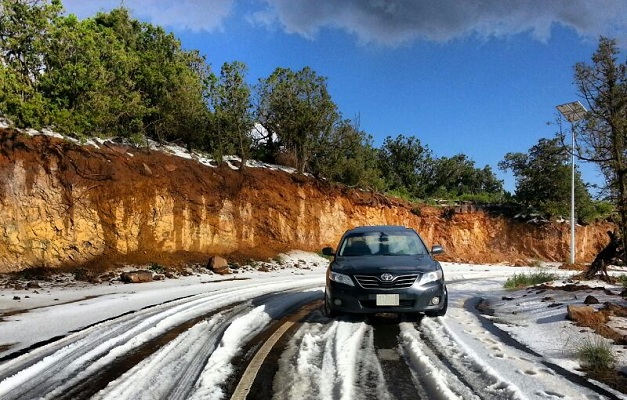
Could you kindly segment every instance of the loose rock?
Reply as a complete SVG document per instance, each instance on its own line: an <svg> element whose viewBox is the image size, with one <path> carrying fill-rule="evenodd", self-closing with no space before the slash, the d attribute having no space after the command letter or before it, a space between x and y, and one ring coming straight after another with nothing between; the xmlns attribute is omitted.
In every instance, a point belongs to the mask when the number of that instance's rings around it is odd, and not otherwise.
<svg viewBox="0 0 627 400"><path fill-rule="evenodd" d="M591 295L588 295L584 300L584 304L588 304L586 305L593 304L599 304L599 300L595 297Z"/></svg>
<svg viewBox="0 0 627 400"><path fill-rule="evenodd" d="M224 275L231 273L227 260L222 257L218 256L213 256L208 260L207 268L217 274Z"/></svg>
<svg viewBox="0 0 627 400"><path fill-rule="evenodd" d="M136 270L138 271L125 272L121 274L120 278L122 282L129 283L136 283L149 282L153 280L153 275L152 271L144 270Z"/></svg>

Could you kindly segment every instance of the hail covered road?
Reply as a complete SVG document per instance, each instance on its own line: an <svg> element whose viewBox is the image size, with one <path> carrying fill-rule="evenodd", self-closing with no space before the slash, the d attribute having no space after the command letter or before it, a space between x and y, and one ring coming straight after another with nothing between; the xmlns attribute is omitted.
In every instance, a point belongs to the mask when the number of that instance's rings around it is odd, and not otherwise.
<svg viewBox="0 0 627 400"><path fill-rule="evenodd" d="M330 319L322 314L324 268L314 269L305 273L292 272L251 278L198 283L174 290L161 287L156 281L153 289L140 292L106 293L53 305L37 307L20 314L6 314L0 325L0 338L6 347L0 360L0 399L268 399L591 399L616 398L598 388L582 385L577 379L554 370L537 354L486 328L485 323L470 304L480 296L482 288L503 280L503 275L486 278L485 273L449 274L450 308L444 318L410 320L402 316L384 315Z"/></svg>

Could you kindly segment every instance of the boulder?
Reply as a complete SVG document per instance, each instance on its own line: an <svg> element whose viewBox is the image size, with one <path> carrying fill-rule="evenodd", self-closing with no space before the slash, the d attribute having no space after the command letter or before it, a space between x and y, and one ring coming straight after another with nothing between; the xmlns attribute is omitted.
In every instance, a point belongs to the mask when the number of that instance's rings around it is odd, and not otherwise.
<svg viewBox="0 0 627 400"><path fill-rule="evenodd" d="M567 319L574 321L580 321L588 319L595 314L595 310L593 307L585 305L567 305Z"/></svg>
<svg viewBox="0 0 627 400"><path fill-rule="evenodd" d="M135 271L125 272L121 274L120 278L122 282L129 283L136 283L149 282L153 280L153 272L148 270L137 270Z"/></svg>
<svg viewBox="0 0 627 400"><path fill-rule="evenodd" d="M599 304L599 300L595 297L591 295L588 295L584 300L584 304L588 305L593 304Z"/></svg>
<svg viewBox="0 0 627 400"><path fill-rule="evenodd" d="M598 312L591 306L585 305L581 306L579 305L567 305L567 319L571 320L581 326L587 326L597 330L604 325L608 321L608 317L606 313Z"/></svg>
<svg viewBox="0 0 627 400"><path fill-rule="evenodd" d="M231 273L227 260L222 257L218 256L213 256L208 260L207 268L217 274L224 275Z"/></svg>

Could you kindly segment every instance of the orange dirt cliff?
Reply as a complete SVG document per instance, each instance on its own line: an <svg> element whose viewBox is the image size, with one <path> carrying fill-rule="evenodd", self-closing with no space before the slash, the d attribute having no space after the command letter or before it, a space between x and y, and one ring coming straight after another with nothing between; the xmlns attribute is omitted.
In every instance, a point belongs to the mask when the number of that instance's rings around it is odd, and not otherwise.
<svg viewBox="0 0 627 400"><path fill-rule="evenodd" d="M393 224L415 228L430 245L438 243L445 247L447 260L479 263L510 262L532 259L564 262L569 252L569 226L565 224L532 224L473 209L454 211L438 207L417 207L370 192L343 188L302 176L268 168L250 167L241 172L224 165L218 167L206 165L191 157L181 157L161 151L106 142L101 144L83 144L41 135L32 137L12 130L0 129L0 273L41 266L54 267L86 266L112 262L159 263L181 263L203 260L214 254L266 258L290 249L317 251L326 244L334 246L344 230L359 225ZM577 261L591 261L606 242L606 231L612 227L605 223L577 228Z"/></svg>

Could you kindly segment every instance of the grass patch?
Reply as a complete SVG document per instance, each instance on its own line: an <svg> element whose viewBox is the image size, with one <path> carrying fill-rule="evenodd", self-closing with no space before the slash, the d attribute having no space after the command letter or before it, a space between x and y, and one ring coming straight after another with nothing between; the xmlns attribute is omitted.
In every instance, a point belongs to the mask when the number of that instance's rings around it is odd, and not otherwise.
<svg viewBox="0 0 627 400"><path fill-rule="evenodd" d="M612 370L616 362L616 357L609 342L598 337L591 337L583 340L582 342L576 350L576 356L580 363L585 370L597 373Z"/></svg>
<svg viewBox="0 0 627 400"><path fill-rule="evenodd" d="M558 279L558 275L549 272L543 271L537 271L539 272L525 273L515 274L505 282L504 287L508 289L516 289L543 283L551 281Z"/></svg>
<svg viewBox="0 0 627 400"><path fill-rule="evenodd" d="M541 268L542 266L542 262L539 260L533 260L532 262L531 260L529 266L532 267L537 268Z"/></svg>
<svg viewBox="0 0 627 400"><path fill-rule="evenodd" d="M625 288L627 288L627 275L624 274L617 277L618 278L618 282Z"/></svg>

